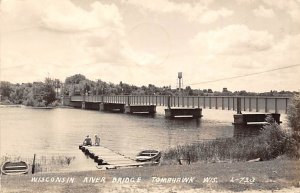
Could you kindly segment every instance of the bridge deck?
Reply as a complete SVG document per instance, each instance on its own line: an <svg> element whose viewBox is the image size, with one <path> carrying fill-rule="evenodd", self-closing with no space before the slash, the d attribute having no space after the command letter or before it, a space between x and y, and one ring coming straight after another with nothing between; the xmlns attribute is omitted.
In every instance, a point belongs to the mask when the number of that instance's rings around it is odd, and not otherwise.
<svg viewBox="0 0 300 193"><path fill-rule="evenodd" d="M102 103L113 103L118 104L120 103L128 105L126 106L143 105L150 105L170 107L183 107L192 108L196 107L205 109L207 108L211 109L228 110L234 110L253 112L263 112L268 113L272 112L277 113L286 113L290 101L290 97L284 97L262 96L178 96L156 95L96 95L92 96L71 96L70 101L75 103L77 102Z"/></svg>

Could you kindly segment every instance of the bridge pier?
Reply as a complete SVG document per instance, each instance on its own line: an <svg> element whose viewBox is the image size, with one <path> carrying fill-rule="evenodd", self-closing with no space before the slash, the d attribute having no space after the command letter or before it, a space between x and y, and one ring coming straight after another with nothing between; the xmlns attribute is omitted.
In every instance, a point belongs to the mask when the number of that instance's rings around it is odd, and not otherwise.
<svg viewBox="0 0 300 193"><path fill-rule="evenodd" d="M125 113L129 113L131 114L138 113L142 113L155 114L156 112L156 105L129 105L125 107Z"/></svg>
<svg viewBox="0 0 300 193"><path fill-rule="evenodd" d="M202 116L202 108L168 108L166 109L165 110L165 117L168 118L182 117L186 117L201 118Z"/></svg>
<svg viewBox="0 0 300 193"><path fill-rule="evenodd" d="M63 96L61 99L62 105L65 106L70 106L71 98L72 97Z"/></svg>
<svg viewBox="0 0 300 193"><path fill-rule="evenodd" d="M99 110L100 109L99 102L83 102L82 105L82 109L95 110Z"/></svg>
<svg viewBox="0 0 300 193"><path fill-rule="evenodd" d="M100 111L118 112L123 113L124 113L125 109L125 104L121 103L105 103L101 102L99 107Z"/></svg>
<svg viewBox="0 0 300 193"><path fill-rule="evenodd" d="M82 108L82 101L70 101L69 106L76 108Z"/></svg>
<svg viewBox="0 0 300 193"><path fill-rule="evenodd" d="M266 123L266 117L269 116L273 117L274 120L279 124L281 123L280 118L280 114L276 113L261 113L259 114L237 114L233 115L234 117L234 122L233 124L245 125L250 124L261 124Z"/></svg>

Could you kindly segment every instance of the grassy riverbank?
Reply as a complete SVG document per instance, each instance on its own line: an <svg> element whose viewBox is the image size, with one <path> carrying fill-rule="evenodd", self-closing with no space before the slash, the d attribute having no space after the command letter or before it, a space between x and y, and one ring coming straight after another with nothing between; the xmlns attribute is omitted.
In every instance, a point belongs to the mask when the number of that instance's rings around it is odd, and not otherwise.
<svg viewBox="0 0 300 193"><path fill-rule="evenodd" d="M269 124L264 126L258 135L254 137L219 139L210 141L200 142L195 144L179 145L163 153L163 164L182 164L183 161L188 163L200 161L212 162L225 161L232 162L253 160L251 159L268 160L275 159L276 157L284 155L290 158L294 158L298 159L300 156L300 136L299 132L288 132L284 130L270 118Z"/></svg>
<svg viewBox="0 0 300 193"><path fill-rule="evenodd" d="M47 173L34 175L14 176L2 176L1 180L2 192L21 192L25 193L38 192L70 192L74 193L89 192L182 192L220 192L243 191L256 191L265 192L279 190L286 192L300 192L299 186L300 178L300 161L285 159L281 158L272 161L256 162L220 163L196 163L184 166L178 165L168 165L152 167L122 169L105 171L101 170L97 171L73 172L67 173ZM74 183L42 182L32 182L32 177L47 177L74 178ZM193 182L189 183L183 183L179 182L175 183L155 182L152 177L167 178L193 178ZM125 177L134 178L135 182L125 183L114 183L112 178L127 178ZM92 178L105 178L105 182L91 183L84 182L85 177ZM215 178L217 182L204 182L207 177ZM247 182L246 178L251 179L252 183ZM140 176L142 182L136 182Z"/></svg>

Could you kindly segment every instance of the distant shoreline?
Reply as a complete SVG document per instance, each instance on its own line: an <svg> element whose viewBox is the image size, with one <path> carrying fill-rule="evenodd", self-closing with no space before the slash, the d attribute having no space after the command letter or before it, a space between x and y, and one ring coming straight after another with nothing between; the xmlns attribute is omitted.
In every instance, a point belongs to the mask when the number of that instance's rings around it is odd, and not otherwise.
<svg viewBox="0 0 300 193"><path fill-rule="evenodd" d="M13 107L24 107L24 105L14 104L1 104L0 102L0 108L4 108Z"/></svg>
<svg viewBox="0 0 300 193"><path fill-rule="evenodd" d="M74 109L74 107L66 106L57 106L53 107L47 106L49 107L40 107L28 106L20 104L1 104L0 102L0 108L21 108L36 109L52 109L61 108Z"/></svg>

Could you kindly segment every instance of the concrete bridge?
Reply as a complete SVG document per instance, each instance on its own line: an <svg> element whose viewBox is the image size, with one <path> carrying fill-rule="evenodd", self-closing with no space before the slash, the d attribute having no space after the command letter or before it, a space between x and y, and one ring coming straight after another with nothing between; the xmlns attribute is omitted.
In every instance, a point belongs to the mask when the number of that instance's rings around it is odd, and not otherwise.
<svg viewBox="0 0 300 193"><path fill-rule="evenodd" d="M262 114L271 113L279 114L280 113L286 113L290 99L287 97L275 97L253 96L178 96L156 95L113 95L109 96L105 95L97 95L95 96L72 96L64 102L68 105L79 108L117 112L136 113L148 113L152 114L156 113L156 106L166 106L165 113L167 117L173 117L182 115L184 116L189 115L198 118L202 116L202 108L225 110L232 110L237 111L237 115L241 113L241 111L248 112L254 112Z"/></svg>

